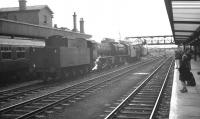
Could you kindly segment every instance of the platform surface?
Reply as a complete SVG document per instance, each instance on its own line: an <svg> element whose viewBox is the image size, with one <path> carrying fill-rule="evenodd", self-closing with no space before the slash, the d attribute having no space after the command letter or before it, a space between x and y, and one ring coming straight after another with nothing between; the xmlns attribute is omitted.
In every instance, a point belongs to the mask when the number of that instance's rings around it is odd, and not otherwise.
<svg viewBox="0 0 200 119"><path fill-rule="evenodd" d="M170 112L169 119L200 119L200 75L197 74L197 72L200 72L200 60L194 61L193 59L191 62L191 71L193 74L195 78L196 82L196 86L194 87L187 86L188 92L186 93L181 93L180 91L182 88L181 81L180 83L179 77L179 73L178 69L175 69L174 72L174 77L172 93L171 101L170 106Z"/></svg>

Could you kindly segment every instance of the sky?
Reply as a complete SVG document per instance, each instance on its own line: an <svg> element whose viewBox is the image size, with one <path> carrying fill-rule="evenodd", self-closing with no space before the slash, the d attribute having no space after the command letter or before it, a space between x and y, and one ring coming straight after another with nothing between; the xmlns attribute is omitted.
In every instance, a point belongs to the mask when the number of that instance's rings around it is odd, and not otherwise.
<svg viewBox="0 0 200 119"><path fill-rule="evenodd" d="M170 35L172 34L164 2L164 0L27 0L27 6L42 5L48 5L54 13L53 24L57 24L58 27L66 27L73 30L73 18L72 16L75 11L77 15L77 27L79 30L79 22L80 18L83 18L85 22L85 33L92 35L91 39L100 42L104 38L112 38L117 40L122 39L122 40L126 37L141 36L148 35ZM0 8L7 7L19 7L18 0L0 0Z"/></svg>

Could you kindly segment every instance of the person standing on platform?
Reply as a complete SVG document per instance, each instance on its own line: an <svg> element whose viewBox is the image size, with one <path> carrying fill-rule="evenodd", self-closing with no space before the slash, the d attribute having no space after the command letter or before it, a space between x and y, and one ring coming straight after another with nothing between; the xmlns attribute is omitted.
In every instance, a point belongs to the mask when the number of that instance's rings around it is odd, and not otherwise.
<svg viewBox="0 0 200 119"><path fill-rule="evenodd" d="M186 75L188 75L187 78L187 86L196 86L196 82L194 77L192 73L193 72L188 72L190 73ZM192 54L192 50L188 49L186 52L188 65L189 66L189 70L191 70L191 64Z"/></svg>
<svg viewBox="0 0 200 119"><path fill-rule="evenodd" d="M191 63L192 55L190 50L188 49L186 52L188 62L190 70L191 70Z"/></svg>
<svg viewBox="0 0 200 119"><path fill-rule="evenodd" d="M175 58L176 68L177 70L180 66L180 62L182 58L182 53L180 49L179 49L175 51Z"/></svg>
<svg viewBox="0 0 200 119"><path fill-rule="evenodd" d="M180 91L183 93L187 92L186 84L187 78L188 80L188 76L190 73L190 69L191 69L189 64L188 61L188 57L186 53L184 53L182 57L182 61L181 59L180 64L179 70L180 74L179 80L181 81L183 87Z"/></svg>

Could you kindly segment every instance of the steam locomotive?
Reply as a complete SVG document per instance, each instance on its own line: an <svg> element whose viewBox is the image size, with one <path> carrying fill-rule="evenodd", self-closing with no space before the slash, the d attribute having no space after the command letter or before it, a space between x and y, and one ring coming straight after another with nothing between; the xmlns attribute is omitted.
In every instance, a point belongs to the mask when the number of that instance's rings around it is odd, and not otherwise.
<svg viewBox="0 0 200 119"><path fill-rule="evenodd" d="M35 72L45 79L47 79L47 77L53 77L57 79L61 78L77 76L89 72L93 69L94 71L95 64L97 69L95 70L100 70L104 69L111 68L114 66L126 63L140 58L142 54L142 47L138 46L135 46L123 43L111 42L107 41L103 41L99 44L83 39L69 39L62 36L57 35L49 37L46 41L46 46L43 48L33 48L31 52L30 53L30 57L31 71Z"/></svg>
<svg viewBox="0 0 200 119"><path fill-rule="evenodd" d="M55 35L48 38L45 42L33 40L28 40L10 39L0 38L0 40L5 44L1 44L0 67L1 67L0 72L2 78L6 73L10 75L8 72L14 73L21 78L25 75L32 74L43 79L52 78L57 79L67 77L71 77L84 74L92 70L101 70L111 68L114 66L124 64L128 62L131 62L138 59L143 55L142 50L143 48L140 46L123 43L111 42L104 40L100 44L87 40L78 38L76 39L69 39L65 37L59 35Z"/></svg>
<svg viewBox="0 0 200 119"><path fill-rule="evenodd" d="M147 55L147 49L140 45L132 45L129 43L123 41L117 42L116 43L114 39L106 38L99 44L98 43L97 49L97 53L98 57L96 62L96 66L95 69L99 70L104 69L111 68L117 65L121 65L126 63L130 63L136 60L139 60L142 55Z"/></svg>
<svg viewBox="0 0 200 119"><path fill-rule="evenodd" d="M8 80L4 77L10 76L10 74L15 74L15 80L17 76L19 79L25 75L30 76L30 75L42 77L43 79L47 79L47 77L54 77L54 79L59 79L62 77L70 77L80 75L89 72L96 66L96 70L106 69L118 65L135 60L140 58L142 54L144 48L143 47L122 42L116 43L118 42L111 41L107 38L99 44L88 40L86 40L92 36L87 34L69 31L64 31L59 29L53 28L42 27L38 25L34 25L26 23L11 21L13 20L8 20L0 19L0 23L2 26L0 30L0 35L5 37L0 37L1 42L0 45L0 77L2 82L3 79ZM12 30L15 29L15 31Z"/></svg>

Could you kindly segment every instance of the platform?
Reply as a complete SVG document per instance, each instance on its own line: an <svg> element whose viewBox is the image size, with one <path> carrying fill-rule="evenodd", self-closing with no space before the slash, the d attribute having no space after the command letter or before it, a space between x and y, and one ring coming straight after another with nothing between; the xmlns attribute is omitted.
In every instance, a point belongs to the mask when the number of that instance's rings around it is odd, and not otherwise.
<svg viewBox="0 0 200 119"><path fill-rule="evenodd" d="M197 72L200 72L200 60L194 61L193 59L191 62L191 72L192 72L194 76L196 81L196 85L195 87L187 86L188 92L186 93L181 93L180 91L182 88L181 81L180 83L179 77L179 73L178 69L175 69L174 72L174 79L173 83L172 96L170 106L170 112L169 119L200 119L200 75L197 74Z"/></svg>

